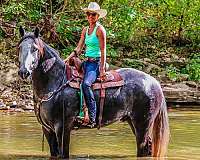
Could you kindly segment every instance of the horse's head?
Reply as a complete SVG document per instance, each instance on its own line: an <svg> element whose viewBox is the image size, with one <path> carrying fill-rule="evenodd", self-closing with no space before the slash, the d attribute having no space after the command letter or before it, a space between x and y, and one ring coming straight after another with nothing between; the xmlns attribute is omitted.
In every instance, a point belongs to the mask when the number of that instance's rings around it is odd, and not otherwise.
<svg viewBox="0 0 200 160"><path fill-rule="evenodd" d="M21 26L19 30L22 38L21 39L18 46L19 56L19 66L20 64L19 72L18 72L21 78L25 79L26 78L32 74L33 70L37 68L40 58L43 54L43 43L39 38L39 29L36 27L35 31L33 33L31 32L25 33L25 31Z"/></svg>

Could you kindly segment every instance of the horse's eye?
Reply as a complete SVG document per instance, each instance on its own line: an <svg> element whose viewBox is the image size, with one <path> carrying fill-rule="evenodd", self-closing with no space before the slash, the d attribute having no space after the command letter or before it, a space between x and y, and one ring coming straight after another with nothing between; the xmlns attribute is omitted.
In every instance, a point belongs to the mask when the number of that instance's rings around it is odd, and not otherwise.
<svg viewBox="0 0 200 160"><path fill-rule="evenodd" d="M32 52L36 52L37 50L37 48L33 47L32 50Z"/></svg>

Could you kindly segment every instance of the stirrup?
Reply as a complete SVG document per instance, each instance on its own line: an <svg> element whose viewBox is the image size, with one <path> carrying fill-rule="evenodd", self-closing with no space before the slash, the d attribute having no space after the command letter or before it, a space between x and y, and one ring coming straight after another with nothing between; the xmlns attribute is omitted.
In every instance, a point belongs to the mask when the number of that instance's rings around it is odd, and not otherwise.
<svg viewBox="0 0 200 160"><path fill-rule="evenodd" d="M78 123L83 123L83 121L84 117L80 116L78 116L77 115L76 120Z"/></svg>
<svg viewBox="0 0 200 160"><path fill-rule="evenodd" d="M95 128L96 126L96 122L93 122L89 121L88 123L84 124L81 125L88 127L89 128Z"/></svg>

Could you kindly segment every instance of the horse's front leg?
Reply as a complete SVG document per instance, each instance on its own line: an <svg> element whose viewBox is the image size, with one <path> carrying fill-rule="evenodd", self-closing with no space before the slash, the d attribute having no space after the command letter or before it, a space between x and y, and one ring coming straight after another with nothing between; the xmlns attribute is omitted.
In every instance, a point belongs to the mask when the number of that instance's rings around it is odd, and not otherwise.
<svg viewBox="0 0 200 160"><path fill-rule="evenodd" d="M43 131L44 134L46 138L49 145L51 156L52 159L56 158L59 154L58 147L57 139L56 136L55 132L51 130L47 130L46 128L42 127Z"/></svg>
<svg viewBox="0 0 200 160"><path fill-rule="evenodd" d="M61 122L57 123L55 128L56 130L56 134L59 148L60 158L65 159L69 159L69 148L70 140L71 126L69 122L67 120L64 124L65 124L63 129L63 123L64 122Z"/></svg>

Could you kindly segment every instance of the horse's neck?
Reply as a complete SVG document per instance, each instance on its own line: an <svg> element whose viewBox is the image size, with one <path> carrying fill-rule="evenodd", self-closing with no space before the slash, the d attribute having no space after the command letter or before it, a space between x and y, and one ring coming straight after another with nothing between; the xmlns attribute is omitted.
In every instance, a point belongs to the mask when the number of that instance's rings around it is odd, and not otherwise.
<svg viewBox="0 0 200 160"><path fill-rule="evenodd" d="M45 73L43 69L41 63L39 66L33 73L32 75L33 83L34 94L36 94L36 96L41 98L46 94L47 94L56 90L66 81L65 70L65 66L63 62L61 60L56 54L56 61L49 71L48 71ZM42 63L45 61L41 62Z"/></svg>
<svg viewBox="0 0 200 160"><path fill-rule="evenodd" d="M64 72L64 68L58 68L57 66L53 66L55 67L50 71L47 73L45 73L40 70L36 70L33 74L33 84L34 92L38 97L42 98L44 95L54 91L58 89L65 81Z"/></svg>

